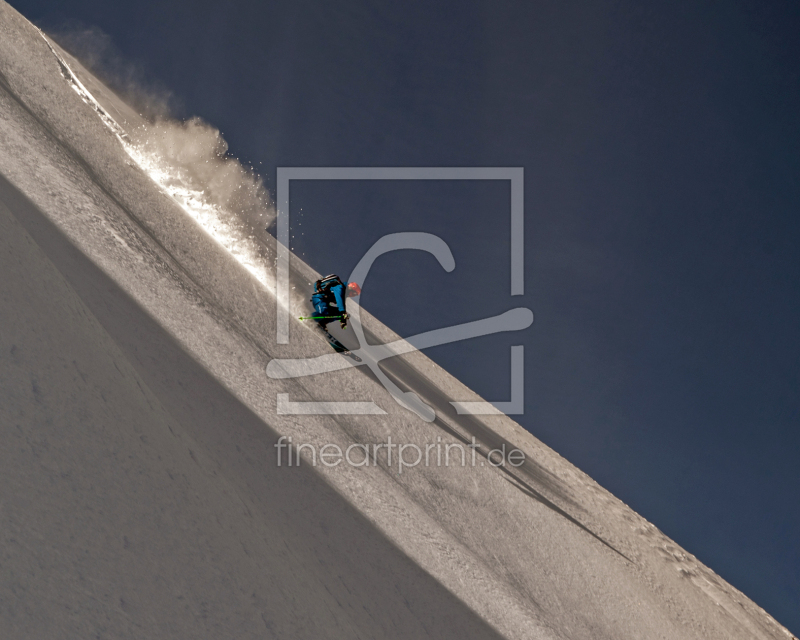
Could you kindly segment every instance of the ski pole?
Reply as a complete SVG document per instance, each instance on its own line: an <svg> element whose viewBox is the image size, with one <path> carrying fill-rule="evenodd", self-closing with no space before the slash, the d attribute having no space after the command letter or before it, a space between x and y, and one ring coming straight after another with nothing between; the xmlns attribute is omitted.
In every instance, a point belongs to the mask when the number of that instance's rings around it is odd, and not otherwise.
<svg viewBox="0 0 800 640"><path fill-rule="evenodd" d="M300 320L313 319L340 319L342 315L337 315L335 316L317 316L299 317Z"/></svg>

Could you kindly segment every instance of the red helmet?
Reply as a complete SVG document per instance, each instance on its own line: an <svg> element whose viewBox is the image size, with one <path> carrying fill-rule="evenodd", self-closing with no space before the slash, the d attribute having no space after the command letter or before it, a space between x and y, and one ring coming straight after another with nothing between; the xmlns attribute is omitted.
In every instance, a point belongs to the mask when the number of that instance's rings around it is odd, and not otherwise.
<svg viewBox="0 0 800 640"><path fill-rule="evenodd" d="M347 297L357 296L361 294L361 289L358 284L354 282L347 283Z"/></svg>

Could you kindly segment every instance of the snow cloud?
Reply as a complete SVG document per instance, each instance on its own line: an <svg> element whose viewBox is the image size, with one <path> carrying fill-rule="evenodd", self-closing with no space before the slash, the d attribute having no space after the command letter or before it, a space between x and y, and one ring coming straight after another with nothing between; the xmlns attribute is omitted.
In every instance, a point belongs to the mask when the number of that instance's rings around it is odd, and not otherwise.
<svg viewBox="0 0 800 640"><path fill-rule="evenodd" d="M151 174L155 171L162 186L179 199L198 205L216 208L218 217L227 218L227 223L234 225L238 222L249 228L251 234L259 235L274 220L275 214L269 194L261 179L252 168L246 166L228 153L228 146L218 129L197 117L181 120L172 115L183 110L172 92L147 76L142 66L130 61L116 47L109 36L97 27L84 25L76 21L47 29L51 36L138 113L147 123L133 129L126 127L130 143L136 150L137 161L144 161Z"/></svg>
<svg viewBox="0 0 800 640"><path fill-rule="evenodd" d="M130 133L131 142L141 154L148 156L159 165L163 173L160 183L170 191L191 193L192 197L220 210L234 215L254 231L263 229L271 223L275 216L270 196L259 174L227 154L228 146L218 130L198 117L184 121L158 119Z"/></svg>

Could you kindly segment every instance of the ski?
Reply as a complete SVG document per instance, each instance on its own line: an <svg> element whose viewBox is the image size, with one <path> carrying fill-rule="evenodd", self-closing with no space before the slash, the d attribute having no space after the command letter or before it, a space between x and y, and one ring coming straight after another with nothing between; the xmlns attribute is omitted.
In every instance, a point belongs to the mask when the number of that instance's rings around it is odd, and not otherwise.
<svg viewBox="0 0 800 640"><path fill-rule="evenodd" d="M361 358L353 353L346 347L335 338L325 329L323 329L329 343L334 349L338 353L342 355L350 358L358 362L362 362Z"/></svg>

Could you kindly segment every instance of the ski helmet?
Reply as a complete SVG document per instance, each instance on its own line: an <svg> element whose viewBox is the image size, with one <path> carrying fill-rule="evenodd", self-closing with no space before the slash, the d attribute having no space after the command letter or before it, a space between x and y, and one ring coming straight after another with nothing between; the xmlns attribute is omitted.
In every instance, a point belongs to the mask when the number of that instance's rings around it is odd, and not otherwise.
<svg viewBox="0 0 800 640"><path fill-rule="evenodd" d="M347 297L357 296L361 294L361 289L358 284L354 282L350 282L347 286Z"/></svg>

